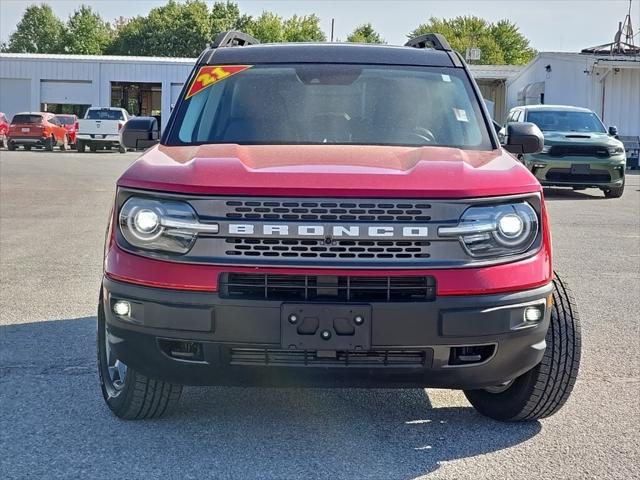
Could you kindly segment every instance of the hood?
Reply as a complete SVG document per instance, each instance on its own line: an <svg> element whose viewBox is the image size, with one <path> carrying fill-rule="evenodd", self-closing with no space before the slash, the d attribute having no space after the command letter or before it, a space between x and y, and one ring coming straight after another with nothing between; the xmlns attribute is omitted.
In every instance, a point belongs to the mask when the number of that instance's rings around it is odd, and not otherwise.
<svg viewBox="0 0 640 480"><path fill-rule="evenodd" d="M195 146L156 146L146 151L119 179L118 184L127 187L181 193L230 195L371 197L424 198L429 197L456 198L505 195L541 191L540 185L524 166L503 150L473 151L439 147L413 147L314 145L295 145L243 146L232 144Z"/></svg>
<svg viewBox="0 0 640 480"><path fill-rule="evenodd" d="M586 145L619 146L623 143L608 134L609 133L599 132L579 132L569 131L565 132L559 131L544 131L544 141L546 145L568 145Z"/></svg>

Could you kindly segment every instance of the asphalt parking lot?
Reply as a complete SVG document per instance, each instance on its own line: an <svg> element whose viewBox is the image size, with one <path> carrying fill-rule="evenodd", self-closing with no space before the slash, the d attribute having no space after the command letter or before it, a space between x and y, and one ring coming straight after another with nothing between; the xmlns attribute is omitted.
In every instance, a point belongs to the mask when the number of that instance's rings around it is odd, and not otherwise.
<svg viewBox="0 0 640 480"><path fill-rule="evenodd" d="M574 393L564 410L552 418L529 424L502 424L477 415L460 392L445 390L274 389L254 388L187 388L178 413L166 419L131 423L116 419L103 404L94 363L95 311L101 272L102 243L115 180L137 154L100 153L92 154L0 151L0 477L5 478L204 478L324 479L347 478L402 479L422 477L456 479L582 478L617 479L640 478L640 330L640 175L630 173L623 198L606 201L600 191L553 190L546 192L552 223L556 268L574 288L583 322L583 364Z"/></svg>

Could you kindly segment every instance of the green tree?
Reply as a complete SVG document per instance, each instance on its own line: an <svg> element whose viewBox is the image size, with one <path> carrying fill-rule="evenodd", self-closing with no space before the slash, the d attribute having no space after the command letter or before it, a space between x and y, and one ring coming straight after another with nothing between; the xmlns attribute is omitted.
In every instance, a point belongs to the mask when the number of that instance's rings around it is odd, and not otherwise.
<svg viewBox="0 0 640 480"><path fill-rule="evenodd" d="M140 16L128 19L120 17L114 25L114 37L112 43L107 49L107 53L115 55L143 55L148 54L142 45L143 39L143 31L145 23L145 18Z"/></svg>
<svg viewBox="0 0 640 480"><path fill-rule="evenodd" d="M523 64L531 60L536 52L530 47L528 41L519 31L516 26L507 20L502 20L496 23L492 24L481 18L473 16L460 16L452 19L440 19L432 17L426 23L422 24L409 34L409 38L428 33L441 33L447 38L452 48L464 54L469 47L475 47L480 48L481 52L480 64L504 64L508 63Z"/></svg>
<svg viewBox="0 0 640 480"><path fill-rule="evenodd" d="M96 55L103 54L109 45L112 39L112 32L108 23L104 21L101 17L88 6L83 5L69 17L64 35L64 45L67 52L74 54L81 54Z"/></svg>
<svg viewBox="0 0 640 480"><path fill-rule="evenodd" d="M347 42L358 43L386 43L379 33L374 30L373 25L366 23L356 28L351 32L347 38Z"/></svg>
<svg viewBox="0 0 640 480"><path fill-rule="evenodd" d="M210 16L211 22L211 28L212 38L215 38L217 34L224 31L235 30L246 32L251 31L252 20L251 16L241 13L239 6L235 3L229 1L225 2L217 2L213 5Z"/></svg>
<svg viewBox="0 0 640 480"><path fill-rule="evenodd" d="M529 42L519 31L518 27L513 23L508 20L501 20L491 25L491 34L503 52L505 63L510 64L525 64L531 61L535 56L537 52L531 47Z"/></svg>
<svg viewBox="0 0 640 480"><path fill-rule="evenodd" d="M284 26L284 20L279 16L271 12L265 11L257 18L253 20L248 33L252 35L262 43L275 43L285 41L283 24Z"/></svg>
<svg viewBox="0 0 640 480"><path fill-rule="evenodd" d="M247 32L263 43L294 42L319 42L326 41L326 36L320 27L320 20L318 16L314 15L300 16L294 14L291 18L285 19L272 12L264 11L259 17L251 21L248 27Z"/></svg>
<svg viewBox="0 0 640 480"><path fill-rule="evenodd" d="M55 16L50 6L45 4L28 6L14 32L10 35L8 44L6 47L6 51L17 53L62 53L61 49L64 26L63 22Z"/></svg>
<svg viewBox="0 0 640 480"><path fill-rule="evenodd" d="M286 42L321 42L326 41L326 36L320 27L320 18L314 14L310 15L304 16L293 15L291 18L287 19L283 22L283 36Z"/></svg>
<svg viewBox="0 0 640 480"><path fill-rule="evenodd" d="M211 40L211 28L208 8L204 0L188 0L184 3L179 3L174 0L170 0L166 5L152 9L146 17L136 17L125 23L117 30L116 37L108 52L113 54L178 57L197 57Z"/></svg>
<svg viewBox="0 0 640 480"><path fill-rule="evenodd" d="M364 43L381 44L386 43L379 33L375 31L371 23L367 23L359 26L353 30L353 31L347 38L347 42L358 43Z"/></svg>

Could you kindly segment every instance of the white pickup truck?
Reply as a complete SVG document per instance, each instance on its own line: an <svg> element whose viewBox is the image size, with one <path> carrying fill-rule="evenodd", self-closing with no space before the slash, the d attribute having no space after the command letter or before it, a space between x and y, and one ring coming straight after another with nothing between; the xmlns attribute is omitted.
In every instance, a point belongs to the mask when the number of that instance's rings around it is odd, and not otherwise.
<svg viewBox="0 0 640 480"><path fill-rule="evenodd" d="M130 117L129 113L124 108L110 107L91 107L87 111L83 119L79 120L79 124L77 136L77 151L82 153L86 151L87 146L91 152L101 149L110 149L117 146L121 154L126 152L125 147L120 144L120 138L119 134L120 130Z"/></svg>

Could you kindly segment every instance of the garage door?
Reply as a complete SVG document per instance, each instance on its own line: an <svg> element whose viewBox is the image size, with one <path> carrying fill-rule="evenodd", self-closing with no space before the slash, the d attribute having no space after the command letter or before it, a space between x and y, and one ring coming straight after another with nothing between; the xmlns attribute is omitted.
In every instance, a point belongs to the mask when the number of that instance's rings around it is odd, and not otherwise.
<svg viewBox="0 0 640 480"><path fill-rule="evenodd" d="M0 78L0 111L5 113L9 120L17 113L31 110L31 79L16 79Z"/></svg>
<svg viewBox="0 0 640 480"><path fill-rule="evenodd" d="M46 104L65 104L88 105L93 104L94 93L92 81L65 81L41 80L41 103Z"/></svg>

